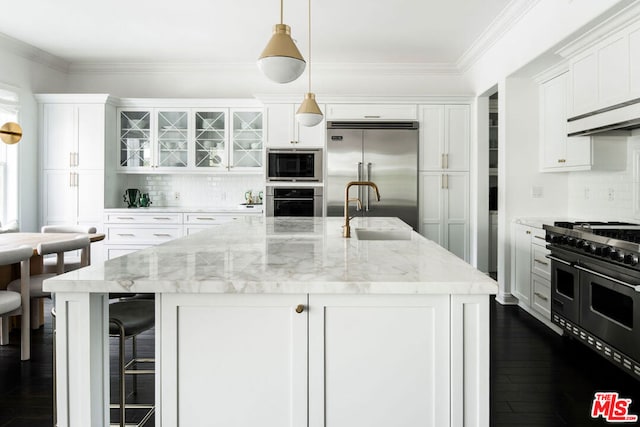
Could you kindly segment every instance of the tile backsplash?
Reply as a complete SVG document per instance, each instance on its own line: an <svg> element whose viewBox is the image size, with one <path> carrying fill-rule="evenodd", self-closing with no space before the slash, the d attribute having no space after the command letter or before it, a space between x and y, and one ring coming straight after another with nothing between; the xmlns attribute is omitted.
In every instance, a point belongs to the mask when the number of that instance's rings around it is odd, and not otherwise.
<svg viewBox="0 0 640 427"><path fill-rule="evenodd" d="M618 220L638 222L640 214L634 207L638 202L640 189L640 172L638 165L640 158L640 135L635 135L627 139L627 162L625 170L615 172L607 171L597 171L573 172L569 174L568 183L568 216L589 220Z"/></svg>
<svg viewBox="0 0 640 427"><path fill-rule="evenodd" d="M122 192L127 188L137 188L143 193L148 193L152 202L152 207L192 207L233 208L240 204L245 202L244 194L248 191L252 191L254 195L264 190L264 177L260 175L177 175L144 174L135 175L126 175ZM127 207L123 201L121 206L113 207Z"/></svg>

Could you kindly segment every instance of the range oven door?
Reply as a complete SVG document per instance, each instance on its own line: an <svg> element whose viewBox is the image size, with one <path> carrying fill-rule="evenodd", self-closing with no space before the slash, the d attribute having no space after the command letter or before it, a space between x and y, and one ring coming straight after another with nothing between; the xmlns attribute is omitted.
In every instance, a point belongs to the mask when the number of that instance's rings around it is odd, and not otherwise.
<svg viewBox="0 0 640 427"><path fill-rule="evenodd" d="M636 290L639 280L619 272L609 272L599 267L595 269L589 265L577 265L576 268L580 271L581 303L581 326L586 330L636 360L640 360L640 293Z"/></svg>
<svg viewBox="0 0 640 427"><path fill-rule="evenodd" d="M267 186L266 193L266 216L282 217L283 216L322 216L322 187L277 187Z"/></svg>
<svg viewBox="0 0 640 427"><path fill-rule="evenodd" d="M546 257L551 260L551 311L556 314L575 324L579 324L580 306L580 290L579 271L573 265L571 254L564 254L563 251L552 249L552 253Z"/></svg>

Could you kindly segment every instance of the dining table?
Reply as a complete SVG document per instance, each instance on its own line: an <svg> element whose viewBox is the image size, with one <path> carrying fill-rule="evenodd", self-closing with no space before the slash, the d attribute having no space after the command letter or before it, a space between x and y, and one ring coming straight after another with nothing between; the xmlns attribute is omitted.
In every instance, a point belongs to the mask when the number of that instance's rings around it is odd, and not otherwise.
<svg viewBox="0 0 640 427"><path fill-rule="evenodd" d="M25 232L0 233L0 250L11 249L26 245L33 247L33 254L30 260L30 275L35 275L43 273L43 257L38 254L37 248L40 243L47 243L72 239L78 236L88 235L91 243L104 240L106 234L100 233L47 233ZM20 264L19 263L0 267L0 290L4 290L11 281L20 278L21 271ZM29 319L29 329L36 329L44 324L44 305L41 300L38 311L31 314L31 319ZM15 321L9 325L13 327L17 327L21 324ZM87 254L87 258L90 263L90 248Z"/></svg>

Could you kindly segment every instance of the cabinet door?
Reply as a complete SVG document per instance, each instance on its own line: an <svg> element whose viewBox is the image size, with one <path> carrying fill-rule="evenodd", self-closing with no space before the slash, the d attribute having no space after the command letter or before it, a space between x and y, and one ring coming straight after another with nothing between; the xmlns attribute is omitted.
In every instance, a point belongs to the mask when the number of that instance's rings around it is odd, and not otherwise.
<svg viewBox="0 0 640 427"><path fill-rule="evenodd" d="M450 173L444 175L444 216L445 243L443 246L461 259L468 260L469 236L469 180L468 173Z"/></svg>
<svg viewBox="0 0 640 427"><path fill-rule="evenodd" d="M162 425L185 426L290 427L307 426L307 308L298 314L295 309L298 304L307 305L307 295L297 295L163 294L161 302L161 393ZM218 254L213 253L208 258L213 261Z"/></svg>
<svg viewBox="0 0 640 427"><path fill-rule="evenodd" d="M420 126L419 130L420 134L420 170L439 170L443 168L444 162L443 156L445 149L444 106L440 105L425 105L420 107Z"/></svg>
<svg viewBox="0 0 640 427"><path fill-rule="evenodd" d="M295 146L295 142L296 138L294 134L294 129L297 125L295 122L295 113L293 104L272 104L266 106L266 145L268 147L290 147Z"/></svg>
<svg viewBox="0 0 640 427"><path fill-rule="evenodd" d="M309 427L349 427L356 426L383 427L450 426L450 371L449 336L450 320L448 295L383 296L379 295L310 295L309 307Z"/></svg>
<svg viewBox="0 0 640 427"><path fill-rule="evenodd" d="M446 105L444 110L445 114L445 143L446 147L445 152L445 169L456 171L465 171L469 169L470 128L470 109L468 105Z"/></svg>
<svg viewBox="0 0 640 427"><path fill-rule="evenodd" d="M591 52L574 60L571 66L571 79L572 83L571 88L572 98L572 102L570 103L569 116L570 117L582 114L595 110L598 105L598 67L597 56L595 52Z"/></svg>
<svg viewBox="0 0 640 427"><path fill-rule="evenodd" d="M542 168L553 168L562 167L566 162L566 140L567 136L566 125L567 114L566 109L567 93L566 89L567 79L567 74L565 73L550 80L542 84L540 90L540 103L541 147L542 151L541 156Z"/></svg>
<svg viewBox="0 0 640 427"><path fill-rule="evenodd" d="M258 170L262 167L263 161L263 114L261 110L231 110L231 144L229 156L229 163L230 167L243 170Z"/></svg>
<svg viewBox="0 0 640 427"><path fill-rule="evenodd" d="M43 177L42 224L47 225L70 224L76 224L77 216L77 189L76 184L77 172L66 170L43 170ZM102 212L100 212L100 217L102 216Z"/></svg>
<svg viewBox="0 0 640 427"><path fill-rule="evenodd" d="M153 117L150 110L141 109L118 110L118 132L119 138L118 167L122 169L149 169L155 166L151 142L152 142Z"/></svg>
<svg viewBox="0 0 640 427"><path fill-rule="evenodd" d="M542 278L536 274L532 274L531 279L532 294L531 298L531 307L538 312L543 315L546 319L551 320L551 316L550 312L551 306L551 302L550 279Z"/></svg>
<svg viewBox="0 0 640 427"><path fill-rule="evenodd" d="M629 97L631 99L640 97L640 25L636 25L629 34L629 64L630 92Z"/></svg>
<svg viewBox="0 0 640 427"><path fill-rule="evenodd" d="M446 245L445 244L444 215L442 179L443 175L440 173L420 173L420 188L421 234L427 238L442 246Z"/></svg>
<svg viewBox="0 0 640 427"><path fill-rule="evenodd" d="M512 229L512 246L513 250L512 255L512 293L523 303L528 306L530 305L531 285L531 231L530 227L519 224L513 224Z"/></svg>
<svg viewBox="0 0 640 427"><path fill-rule="evenodd" d="M104 153L105 151L105 106L102 104L78 104L76 107L77 131L77 144L75 164L78 168L87 169L104 169L105 165Z"/></svg>
<svg viewBox="0 0 640 427"><path fill-rule="evenodd" d="M74 104L43 104L43 110L42 131L44 147L43 148L43 169L64 169L74 166L73 154L76 150L77 130L75 126L75 108Z"/></svg>
<svg viewBox="0 0 640 427"><path fill-rule="evenodd" d="M78 223L90 224L96 226L103 223L104 207L104 170L80 170L77 174L75 181L77 192L77 219Z"/></svg>
<svg viewBox="0 0 640 427"><path fill-rule="evenodd" d="M214 170L227 168L227 157L226 153L227 143L227 131L228 127L226 110L198 110L193 113L194 133L194 141L192 153L193 165L197 170Z"/></svg>
<svg viewBox="0 0 640 427"><path fill-rule="evenodd" d="M156 162L155 166L158 168L186 168L189 163L188 159L189 147L189 110L163 110L156 111L156 139L155 143L156 155Z"/></svg>
<svg viewBox="0 0 640 427"><path fill-rule="evenodd" d="M629 88L629 45L627 36L624 34L610 40L598 50L598 84L599 91L598 108L607 107L628 100Z"/></svg>

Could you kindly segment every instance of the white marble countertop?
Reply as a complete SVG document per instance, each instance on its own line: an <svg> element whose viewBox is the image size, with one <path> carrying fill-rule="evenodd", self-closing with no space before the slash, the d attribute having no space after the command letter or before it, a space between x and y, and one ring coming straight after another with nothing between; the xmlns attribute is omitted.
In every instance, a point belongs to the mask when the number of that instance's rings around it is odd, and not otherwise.
<svg viewBox="0 0 640 427"><path fill-rule="evenodd" d="M224 227L212 228L193 235L178 239L47 280L44 285L45 290L55 292L143 292L176 293L263 293L388 294L497 294L498 287L495 281L431 241L412 231L411 240L364 241L353 237L348 239L341 236L343 218L266 218L259 216L246 216ZM390 229L409 228L406 224L395 218L353 218L352 231L356 228Z"/></svg>

